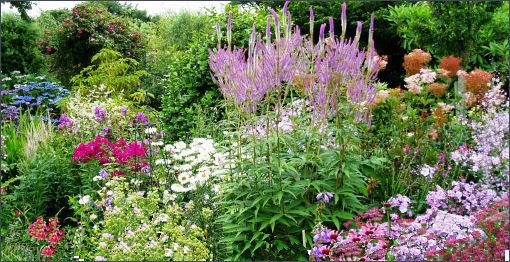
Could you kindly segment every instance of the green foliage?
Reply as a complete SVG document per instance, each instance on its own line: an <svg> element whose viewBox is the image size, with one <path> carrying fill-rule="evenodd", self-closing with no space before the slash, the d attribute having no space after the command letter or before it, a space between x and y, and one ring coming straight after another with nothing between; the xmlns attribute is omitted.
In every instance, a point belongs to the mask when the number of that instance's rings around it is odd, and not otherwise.
<svg viewBox="0 0 510 262"><path fill-rule="evenodd" d="M65 209L61 212L63 217L70 215L70 210L67 201L68 197L77 194L80 190L80 177L76 175L77 169L71 161L72 150L62 144L57 143L56 139L50 138L47 145L37 148L33 153L32 157L23 159L18 165L20 176L19 184L15 189L14 193L17 208L24 210L28 209L31 218L35 218L35 216L44 214L49 215L55 215L61 208Z"/></svg>
<svg viewBox="0 0 510 262"><path fill-rule="evenodd" d="M82 70L79 75L73 77L71 81L82 95L88 95L98 89L101 85L105 85L104 95L112 93L121 97L128 95L133 94L138 86L140 86L142 77L149 74L143 70L136 70L139 63L135 60L131 58L124 58L121 53L114 50L107 49L103 49L91 58L92 65ZM144 102L150 94L142 92L137 92L132 98L138 102Z"/></svg>
<svg viewBox="0 0 510 262"><path fill-rule="evenodd" d="M306 259L306 251L312 245L311 232L318 221L340 229L342 222L351 219L358 213L366 209L365 198L368 196L366 178L380 172L387 161L380 157L371 157L365 158L362 150L360 138L355 134L364 131L348 120L339 125L329 125L328 130L321 132L316 128L309 128L309 118L299 118L298 126L288 133L271 132L270 136L238 141L244 144L238 153L234 150L233 154L238 154L238 165L230 181L226 183L222 198L223 202L221 215L218 222L222 224L225 237L222 243L228 248L229 259L237 260L244 259L279 260ZM322 192L334 192L334 199L328 204L317 202L316 195ZM335 146L331 147L327 145L325 134L334 134Z"/></svg>
<svg viewBox="0 0 510 262"><path fill-rule="evenodd" d="M147 13L147 11L138 9L135 7L133 7L131 3L127 2L121 4L119 1L99 1L98 3L102 5L107 8L109 12L115 15L120 16L128 17L133 19L140 23L143 22L150 22L151 18Z"/></svg>
<svg viewBox="0 0 510 262"><path fill-rule="evenodd" d="M1 26L1 52L2 64L1 68L4 73L18 70L22 73L36 73L44 70L44 65L42 55L37 45L37 41L40 36L40 29L35 23L23 19L18 15L11 13L2 13Z"/></svg>
<svg viewBox="0 0 510 262"><path fill-rule="evenodd" d="M454 55L463 58L463 63L470 69L477 67L487 70L501 70L505 71L509 62L501 58L506 54L504 50L508 27L508 3L498 2L455 2L420 3L409 3L399 6L391 7L386 19L390 21L400 36L404 39L402 46L409 51L415 48L420 48L429 52L437 58L450 55Z"/></svg>
<svg viewBox="0 0 510 262"><path fill-rule="evenodd" d="M111 13L102 5L96 2L87 2L78 5L73 8L72 12L53 12L48 15L44 15L41 24L45 25L44 36L40 44L44 50L52 70L66 86L69 82L70 78L78 73L90 64L92 57L102 49L107 48L115 50L131 58L139 60L144 57L144 42L143 37L136 24L134 24L131 18L115 15Z"/></svg>
<svg viewBox="0 0 510 262"><path fill-rule="evenodd" d="M248 37L254 22L259 30L265 29L265 18L268 13L258 8L243 8L239 6L226 5L225 12L217 13L211 11L207 17L200 15L195 16L182 14L177 16L173 23L169 23L167 29L161 29L162 31L177 32L188 30L187 35L193 36L184 50L179 50L182 45L177 45L169 57L161 61L168 61L167 77L160 85L164 86L165 93L162 98L162 119L168 140L174 140L188 138L192 135L204 135L204 130L214 130L213 126L202 128L206 125L213 125L224 116L220 106L221 95L216 85L212 81L208 64L209 54L208 50L216 47L217 43L216 33L212 28L217 21L222 27L223 32L228 12L233 12L233 43L237 46L247 46ZM196 21L191 24L205 25L192 30L183 24L187 21ZM187 36L174 37L178 43L185 43ZM196 119L208 119L207 124ZM197 134L189 131L193 129L200 132ZM194 123L201 123L200 128ZM163 52L160 57L166 57ZM198 112L196 108L202 109Z"/></svg>
<svg viewBox="0 0 510 262"><path fill-rule="evenodd" d="M184 52L204 39L210 32L211 23L209 22L210 18L202 14L184 11L176 14L172 13L163 16L157 22L146 24L142 28L143 32L147 35L147 67L152 75L144 80L144 89L156 96L150 105L156 108L161 108L162 98L165 92L165 87L168 83L167 78L169 71L169 67L180 54L180 52ZM205 71L200 72L205 74Z"/></svg>

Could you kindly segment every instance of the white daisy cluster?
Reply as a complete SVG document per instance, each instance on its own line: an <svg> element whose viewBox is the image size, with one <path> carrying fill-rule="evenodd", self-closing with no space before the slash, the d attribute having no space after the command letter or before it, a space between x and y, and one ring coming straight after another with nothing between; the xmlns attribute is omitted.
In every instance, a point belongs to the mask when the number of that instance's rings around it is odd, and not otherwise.
<svg viewBox="0 0 510 262"><path fill-rule="evenodd" d="M167 159L159 159L154 162L158 165L165 165L174 171L177 177L177 183L171 184L171 190L175 192L187 192L196 189L197 186L203 185L212 177L220 178L225 174L228 169L230 162L227 157L227 153L218 152L212 139L204 138L194 138L190 144L181 141L170 144L164 146L164 150L167 154Z"/></svg>

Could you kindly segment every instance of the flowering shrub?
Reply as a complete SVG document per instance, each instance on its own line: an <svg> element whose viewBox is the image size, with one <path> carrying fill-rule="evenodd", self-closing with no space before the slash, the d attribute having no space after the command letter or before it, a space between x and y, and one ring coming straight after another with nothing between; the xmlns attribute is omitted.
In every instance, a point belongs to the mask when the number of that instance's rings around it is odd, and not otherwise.
<svg viewBox="0 0 510 262"><path fill-rule="evenodd" d="M495 198L495 191L475 191L474 184L454 183L453 188L447 192L438 187L437 191L429 193L427 200L430 207L423 215L419 215L414 219L406 219L395 213L387 213L391 209L381 208L374 208L363 214L359 215L354 219L356 227L348 230L333 231L319 225L314 234L314 245L310 253L310 259L315 260L385 260L392 258L397 261L422 260L441 257L446 258L452 257L452 252L457 256L461 256L462 248L480 243L478 247L488 244L490 249L502 254L503 246L492 241L490 235L505 234L504 230L498 231L500 225L508 225L508 214L498 211L499 207L508 207L508 203L502 204L501 199ZM399 195L388 200L387 207L398 207L400 213L406 212L411 201L405 196ZM494 216L490 220L488 227L483 225L490 216ZM344 223L344 227L349 227L352 222ZM481 257L489 257L493 255L489 254ZM384 212L387 216L384 223ZM483 249L479 249L478 257ZM507 235L505 242L509 243ZM470 252L476 250L471 247Z"/></svg>
<svg viewBox="0 0 510 262"><path fill-rule="evenodd" d="M427 196L427 202L430 207L434 209L438 209L448 211L448 212L460 215L470 215L484 208L486 208L495 201L500 200L496 192L490 189L485 189L477 184L454 181L452 184L452 188L446 191L438 185L436 185L436 191L430 191Z"/></svg>
<svg viewBox="0 0 510 262"><path fill-rule="evenodd" d="M5 102L0 105L2 112L2 119L9 120L17 120L18 108L22 107L26 109L42 109L55 110L57 104L61 99L69 94L69 91L62 86L51 82L45 82L30 82L26 84L17 85L15 89L9 90L4 90L0 91L1 101Z"/></svg>
<svg viewBox="0 0 510 262"><path fill-rule="evenodd" d="M93 141L86 143L80 143L75 149L72 158L73 161L84 163L94 160L99 160L100 165L104 165L112 163L116 163L122 166L130 166L132 171L138 172L143 167L149 165L145 160L146 154L147 156L146 150L142 143L137 141L128 143L123 139L120 139L115 143L110 142L106 137L99 135Z"/></svg>
<svg viewBox="0 0 510 262"><path fill-rule="evenodd" d="M414 75L420 72L420 70L424 68L424 66L428 64L431 60L432 59L431 54L420 49L414 49L412 52L404 56L404 61L403 65L407 75Z"/></svg>
<svg viewBox="0 0 510 262"><path fill-rule="evenodd" d="M43 28L44 34L40 44L48 58L51 62L49 67L57 74L64 84L68 84L69 79L73 76L77 74L90 63L92 57L103 48L108 46L130 57L139 58L144 54L142 35L130 18L118 16L109 12L103 5L95 3L82 3L73 8L70 13L67 13L58 20L58 26L56 29L50 28Z"/></svg>
<svg viewBox="0 0 510 262"><path fill-rule="evenodd" d="M216 178L220 178L225 174L230 163L227 158L226 154L221 152L217 152L213 140L205 138L194 138L189 145L181 141L170 144L164 146L164 150L167 157L155 160L155 165L164 165L168 169L174 173L178 183L173 183L171 186L172 191L179 192L185 192L193 190L207 182L211 177Z"/></svg>
<svg viewBox="0 0 510 262"><path fill-rule="evenodd" d="M50 257L54 255L60 241L63 237L65 232L59 228L59 222L57 218L49 219L47 223L44 220L40 215L28 228L28 232L31 237L38 241L47 242L48 245L44 246L41 251L41 255L45 257Z"/></svg>
<svg viewBox="0 0 510 262"><path fill-rule="evenodd" d="M91 259L102 260L160 260L164 259L179 260L199 260L212 259L211 254L204 242L204 231L196 225L187 222L183 214L183 209L169 195L155 188L144 191L138 191L132 187L137 185L130 183L123 177L117 177L110 180L98 191L100 198L94 202L89 198L82 197L75 207L82 218L81 223L86 224L91 222L95 225L90 237L95 242L95 250L89 254ZM101 216L103 220L97 221Z"/></svg>
<svg viewBox="0 0 510 262"><path fill-rule="evenodd" d="M134 106L130 103L122 100L117 100L110 98L92 101L89 99L76 93L74 93L62 106L66 114L65 118L73 122L71 130L65 129L86 137L86 139L93 139L98 134L106 135L116 138L135 139L134 135L143 133L143 129L148 125L154 122L154 112L138 107ZM105 127L109 132L107 135L104 131ZM134 137L126 137L126 135L131 135ZM142 113L142 111L147 112L149 113Z"/></svg>
<svg viewBox="0 0 510 262"><path fill-rule="evenodd" d="M467 123L472 132L473 145L464 144L455 151L451 153L451 159L457 164L461 166L466 167L473 172L482 174L482 183L499 192L506 192L509 184L508 179L508 168L509 155L508 151L509 135L509 130L508 102L501 93L500 86L496 85L485 95L480 106L482 110L482 115L480 120L471 120Z"/></svg>
<svg viewBox="0 0 510 262"><path fill-rule="evenodd" d="M481 236L473 233L474 239L468 238L457 239L448 243L448 248L437 252L427 252L427 259L457 261L473 260L482 261L500 261L504 260L505 250L508 250L509 240L509 236L508 198L503 198L491 206L480 211L475 214L476 220L476 226L482 229L487 237L479 237Z"/></svg>

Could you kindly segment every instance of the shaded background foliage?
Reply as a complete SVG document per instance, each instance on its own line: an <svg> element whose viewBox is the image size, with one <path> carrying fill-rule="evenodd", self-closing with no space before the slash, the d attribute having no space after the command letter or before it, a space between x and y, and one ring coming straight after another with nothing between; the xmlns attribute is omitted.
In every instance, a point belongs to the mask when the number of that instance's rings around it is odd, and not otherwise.
<svg viewBox="0 0 510 262"><path fill-rule="evenodd" d="M23 17L19 15L10 13L6 13L1 15L1 66L2 72L20 71L22 73L34 73L41 72L44 67L43 58L37 44L38 39L41 37L41 33L36 24L29 20L23 19Z"/></svg>

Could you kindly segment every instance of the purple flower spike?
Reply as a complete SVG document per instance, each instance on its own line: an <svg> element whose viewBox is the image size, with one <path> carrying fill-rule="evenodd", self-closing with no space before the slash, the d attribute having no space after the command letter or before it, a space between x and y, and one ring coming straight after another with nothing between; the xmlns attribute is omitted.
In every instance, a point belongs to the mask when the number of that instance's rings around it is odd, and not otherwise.
<svg viewBox="0 0 510 262"><path fill-rule="evenodd" d="M324 22L322 25L321 23L319 35L320 41L324 41L324 34L326 26L326 25Z"/></svg>
<svg viewBox="0 0 510 262"><path fill-rule="evenodd" d="M341 18L341 23L342 31L341 38L344 39L346 31L347 23L346 8L346 4L345 1L342 5Z"/></svg>
<svg viewBox="0 0 510 262"><path fill-rule="evenodd" d="M362 27L362 23L361 21L357 21L356 34L355 33L354 43L358 44L361 35Z"/></svg>
<svg viewBox="0 0 510 262"><path fill-rule="evenodd" d="M332 198L333 198L334 194L335 193L329 192L322 192L318 194L317 193L316 200L320 202L329 203Z"/></svg>
<svg viewBox="0 0 510 262"><path fill-rule="evenodd" d="M285 16L288 10L288 6L290 2L290 0L287 0L284 5L283 8L283 13Z"/></svg>
<svg viewBox="0 0 510 262"><path fill-rule="evenodd" d="M280 30L279 17L277 13L274 9L270 9L270 11L274 19L275 31L276 39L279 40L280 36Z"/></svg>
<svg viewBox="0 0 510 262"><path fill-rule="evenodd" d="M310 20L310 21L314 21L314 13L313 8L314 7L310 6L309 10L310 12L310 16L309 14Z"/></svg>
<svg viewBox="0 0 510 262"><path fill-rule="evenodd" d="M334 22L333 17L329 17L329 35L331 38L332 40L334 37Z"/></svg>
<svg viewBox="0 0 510 262"><path fill-rule="evenodd" d="M232 21L232 15L231 11L228 15L227 24L227 39L229 50L231 49L232 35L233 22Z"/></svg>
<svg viewBox="0 0 510 262"><path fill-rule="evenodd" d="M271 42L271 28L270 24L271 18L270 16L267 16L266 21L266 48L268 48Z"/></svg>

